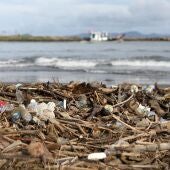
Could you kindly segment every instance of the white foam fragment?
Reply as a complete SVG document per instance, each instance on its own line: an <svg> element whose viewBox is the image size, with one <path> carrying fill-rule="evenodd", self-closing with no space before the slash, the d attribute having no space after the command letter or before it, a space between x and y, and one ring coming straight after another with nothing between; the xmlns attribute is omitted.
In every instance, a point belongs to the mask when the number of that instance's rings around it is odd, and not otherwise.
<svg viewBox="0 0 170 170"><path fill-rule="evenodd" d="M140 104L138 108L137 109L138 112L143 113L147 115L149 114L150 110L150 108L146 106L144 106Z"/></svg>
<svg viewBox="0 0 170 170"><path fill-rule="evenodd" d="M43 114L43 111L48 109L46 108L48 107L46 103L43 102L43 103L38 104L37 109L37 115L39 115Z"/></svg>
<svg viewBox="0 0 170 170"><path fill-rule="evenodd" d="M99 153L92 153L88 155L88 160L99 160L107 158L106 157L106 153L102 152L97 152Z"/></svg>
<svg viewBox="0 0 170 170"><path fill-rule="evenodd" d="M152 93L155 88L155 86L154 85L150 85L145 89L146 93Z"/></svg>
<svg viewBox="0 0 170 170"><path fill-rule="evenodd" d="M64 99L63 104L63 108L66 109L67 108L66 99Z"/></svg>
<svg viewBox="0 0 170 170"><path fill-rule="evenodd" d="M54 112L51 111L47 109L43 110L43 113L39 115L39 118L42 120L46 121L50 119L54 119L55 117L55 116Z"/></svg>
<svg viewBox="0 0 170 170"><path fill-rule="evenodd" d="M30 103L27 108L28 110L33 112L37 112L37 108L38 104L35 99L32 99L30 102Z"/></svg>
<svg viewBox="0 0 170 170"><path fill-rule="evenodd" d="M131 93L137 93L139 90L137 85L132 85L131 88Z"/></svg>
<svg viewBox="0 0 170 170"><path fill-rule="evenodd" d="M113 112L113 106L112 105L108 105L108 104L104 106L105 110L111 113Z"/></svg>

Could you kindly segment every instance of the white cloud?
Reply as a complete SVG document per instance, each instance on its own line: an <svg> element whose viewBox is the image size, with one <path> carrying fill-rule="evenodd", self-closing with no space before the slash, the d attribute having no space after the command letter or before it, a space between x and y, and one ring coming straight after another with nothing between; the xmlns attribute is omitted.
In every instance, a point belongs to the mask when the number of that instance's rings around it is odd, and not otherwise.
<svg viewBox="0 0 170 170"><path fill-rule="evenodd" d="M135 16L140 18L157 19L170 20L170 1L166 0L140 0L136 1L134 0L134 4L130 7L130 10Z"/></svg>
<svg viewBox="0 0 170 170"><path fill-rule="evenodd" d="M75 33L87 31L91 28L98 30L104 30L113 32L118 31L137 30L147 32L168 32L170 29L170 0L114 0L116 1L110 0L61 0L63 1L55 0L24 0L7 0L4 2L0 2L0 18L1 30L18 30L18 32L25 32L37 34L60 34Z"/></svg>

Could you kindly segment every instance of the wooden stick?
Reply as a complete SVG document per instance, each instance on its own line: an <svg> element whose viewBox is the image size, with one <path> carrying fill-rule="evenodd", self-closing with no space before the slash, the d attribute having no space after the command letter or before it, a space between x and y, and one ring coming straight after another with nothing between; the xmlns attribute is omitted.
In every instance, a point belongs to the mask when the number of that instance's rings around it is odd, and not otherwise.
<svg viewBox="0 0 170 170"><path fill-rule="evenodd" d="M114 144L116 145L111 145L110 149L112 150L113 147L113 150L129 151L136 152L152 152L159 151L170 150L170 143L159 143L161 144L156 144L140 145L133 145L135 144L129 145L120 145Z"/></svg>
<svg viewBox="0 0 170 170"><path fill-rule="evenodd" d="M116 107L126 103L132 99L134 95L132 94L129 98L122 102L116 104L111 107Z"/></svg>
<svg viewBox="0 0 170 170"><path fill-rule="evenodd" d="M121 119L112 113L112 117L127 127L137 132L141 132L141 131L137 129L126 123L121 120L119 120Z"/></svg>

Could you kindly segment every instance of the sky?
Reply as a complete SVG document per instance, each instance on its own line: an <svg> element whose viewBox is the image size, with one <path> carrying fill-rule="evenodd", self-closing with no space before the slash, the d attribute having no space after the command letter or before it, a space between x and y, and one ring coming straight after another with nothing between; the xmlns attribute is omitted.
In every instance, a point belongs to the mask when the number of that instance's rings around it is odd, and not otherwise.
<svg viewBox="0 0 170 170"><path fill-rule="evenodd" d="M0 34L15 34L19 33L21 34L44 35L69 35L73 34L85 33L91 31L123 32L132 31L139 31L143 33L155 33L170 34L170 0L0 0Z"/></svg>

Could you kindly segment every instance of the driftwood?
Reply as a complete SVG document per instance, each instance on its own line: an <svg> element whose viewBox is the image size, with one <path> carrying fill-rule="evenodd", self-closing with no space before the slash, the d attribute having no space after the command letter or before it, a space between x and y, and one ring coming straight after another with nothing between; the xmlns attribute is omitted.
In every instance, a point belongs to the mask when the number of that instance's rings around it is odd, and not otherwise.
<svg viewBox="0 0 170 170"><path fill-rule="evenodd" d="M113 151L116 150L121 150L135 152L145 152L145 151L149 152L162 151L166 150L170 150L170 143L162 143L158 144L153 144L137 145L111 145L110 149L111 151L113 147Z"/></svg>
<svg viewBox="0 0 170 170"><path fill-rule="evenodd" d="M170 87L162 88L156 85L152 92L148 92L141 85L127 84L123 84L112 87L108 87L100 83L84 83L72 82L68 84L52 83L47 83L25 84L17 86L13 85L3 84L0 91L0 96L1 106L5 102L13 105L15 110L21 103L27 108L31 100L35 99L37 103L48 102L55 102L55 109L53 113L55 118L49 118L43 121L36 111L29 111L32 117L32 121L25 121L23 117L14 117L13 110L1 108L0 119L0 169L51 169L74 170L86 170L90 169L94 170L103 169L124 169L128 170L135 169L170 169L170 104ZM88 160L88 154L96 155L99 159ZM18 90L22 100L17 100L16 91ZM101 159L100 154L105 156Z"/></svg>

